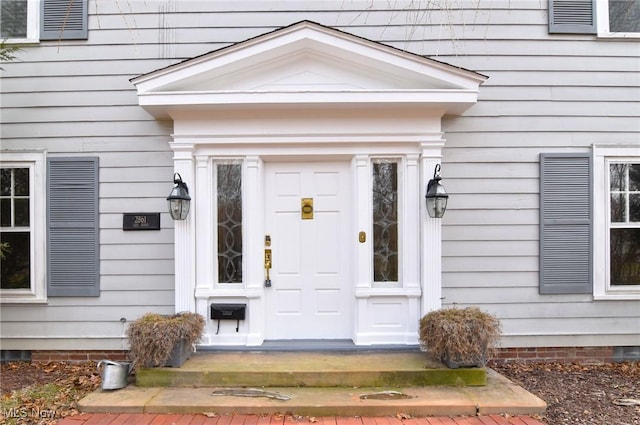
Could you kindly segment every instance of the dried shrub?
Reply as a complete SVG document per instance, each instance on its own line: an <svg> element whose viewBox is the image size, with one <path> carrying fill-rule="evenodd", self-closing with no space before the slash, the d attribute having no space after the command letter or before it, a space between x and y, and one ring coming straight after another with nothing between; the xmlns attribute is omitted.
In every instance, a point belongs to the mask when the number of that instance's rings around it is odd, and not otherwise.
<svg viewBox="0 0 640 425"><path fill-rule="evenodd" d="M183 338L187 344L193 344L201 338L204 329L205 321L201 315L194 313L184 312L173 315L162 315L154 313L148 313L131 323L127 330L131 351L131 355L135 367L152 367L164 365L169 358L174 347Z"/></svg>
<svg viewBox="0 0 640 425"><path fill-rule="evenodd" d="M498 318L475 307L466 308L445 308L430 312L421 319L419 332L420 340L428 350L429 354L437 360L450 360L456 363L485 365L488 357L499 341L501 333L501 325Z"/></svg>

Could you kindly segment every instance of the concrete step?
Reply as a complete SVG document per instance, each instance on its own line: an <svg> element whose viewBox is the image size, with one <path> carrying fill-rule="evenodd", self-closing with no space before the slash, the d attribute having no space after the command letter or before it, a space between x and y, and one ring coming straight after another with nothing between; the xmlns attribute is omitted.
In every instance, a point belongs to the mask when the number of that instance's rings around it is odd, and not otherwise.
<svg viewBox="0 0 640 425"><path fill-rule="evenodd" d="M136 385L140 387L209 387L213 386L250 387L405 387L441 385L446 386L481 386L486 384L486 372L485 368L449 369L437 362L430 361L424 353L417 350L393 352L238 352L195 353L181 368L149 368L137 370Z"/></svg>
<svg viewBox="0 0 640 425"><path fill-rule="evenodd" d="M523 415L541 414L546 406L543 401L492 370L487 370L487 386L422 386L404 387L387 386L374 388L324 387L289 387L255 388L266 392L250 391L246 388L228 387L143 387L132 385L120 390L109 391L99 390L87 396L79 402L80 411L88 413L207 413L220 415L231 414L287 414L303 416L393 416L404 414L414 417L429 416L467 416L496 414ZM381 394L388 397L375 397Z"/></svg>

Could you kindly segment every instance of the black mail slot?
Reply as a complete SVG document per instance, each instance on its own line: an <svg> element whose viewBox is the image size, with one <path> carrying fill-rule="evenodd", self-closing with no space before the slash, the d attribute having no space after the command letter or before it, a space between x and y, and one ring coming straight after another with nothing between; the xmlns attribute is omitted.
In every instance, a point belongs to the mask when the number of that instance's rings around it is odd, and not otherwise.
<svg viewBox="0 0 640 425"><path fill-rule="evenodd" d="M211 319L216 320L245 320L246 312L246 304L211 304Z"/></svg>

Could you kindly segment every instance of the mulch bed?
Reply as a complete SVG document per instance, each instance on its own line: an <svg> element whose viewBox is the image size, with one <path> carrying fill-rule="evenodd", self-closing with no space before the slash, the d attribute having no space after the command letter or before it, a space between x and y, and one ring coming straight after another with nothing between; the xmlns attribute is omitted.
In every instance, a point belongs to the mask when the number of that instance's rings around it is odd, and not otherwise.
<svg viewBox="0 0 640 425"><path fill-rule="evenodd" d="M558 363L525 364L519 363L500 365L492 365L492 368L545 401L548 405L546 412L539 419L551 425L640 425L640 404L635 404L633 400L640 402L640 362L627 362L624 363L589 365Z"/></svg>

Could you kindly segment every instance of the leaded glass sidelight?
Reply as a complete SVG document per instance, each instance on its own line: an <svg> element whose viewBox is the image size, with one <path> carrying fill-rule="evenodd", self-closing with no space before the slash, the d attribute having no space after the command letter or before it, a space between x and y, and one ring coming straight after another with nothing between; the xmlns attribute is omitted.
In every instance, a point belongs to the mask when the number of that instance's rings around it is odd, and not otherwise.
<svg viewBox="0 0 640 425"><path fill-rule="evenodd" d="M610 285L640 285L640 164L626 163L614 163L609 166L610 185Z"/></svg>
<svg viewBox="0 0 640 425"><path fill-rule="evenodd" d="M391 160L375 160L372 165L373 193L373 248L374 282L398 282L398 163Z"/></svg>
<svg viewBox="0 0 640 425"><path fill-rule="evenodd" d="M230 164L217 164L217 206L218 266L218 283L242 283L242 252L243 248L242 233L242 166L239 162Z"/></svg>

